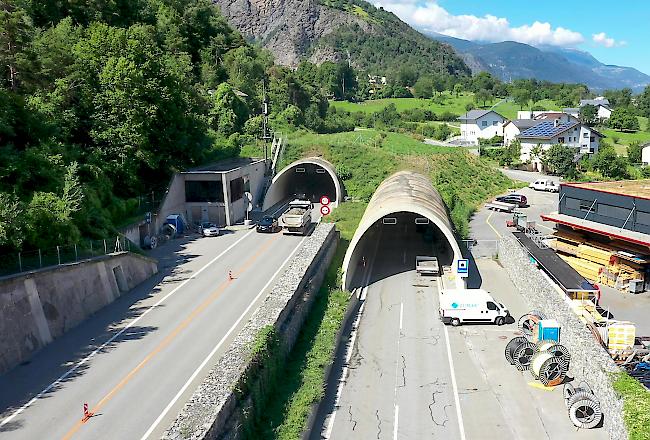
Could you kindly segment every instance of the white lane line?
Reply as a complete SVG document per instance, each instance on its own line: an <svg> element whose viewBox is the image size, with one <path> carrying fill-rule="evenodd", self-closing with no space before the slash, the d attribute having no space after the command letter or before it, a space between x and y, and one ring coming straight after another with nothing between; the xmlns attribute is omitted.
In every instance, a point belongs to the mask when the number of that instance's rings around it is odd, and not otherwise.
<svg viewBox="0 0 650 440"><path fill-rule="evenodd" d="M466 440L463 419L460 404L457 384L453 360L450 346L449 337L447 326L443 324L444 331L448 358L451 376L454 398L460 435L461 440ZM438 294L442 289L442 287L440 278L439 276L437 280L438 288Z"/></svg>
<svg viewBox="0 0 650 440"><path fill-rule="evenodd" d="M260 298L269 286L283 269L296 252L302 245L308 237L306 235L292 251L290 255L284 260L279 268L270 278L254 299L222 338L197 368L162 412L141 438L141 440L146 440L158 426L167 414L180 398L190 385L196 378L206 365L239 325L244 318L249 312L253 306Z"/></svg>
<svg viewBox="0 0 650 440"><path fill-rule="evenodd" d="M395 410L394 415L395 421L393 433L393 439L396 440L398 435L398 431L399 411L399 405L396 404L395 406Z"/></svg>
<svg viewBox="0 0 650 440"><path fill-rule="evenodd" d="M1 427L10 422L24 411L35 403L39 399L77 370L78 368L86 363L98 353L129 329L136 324L152 310L158 306L182 288L189 282L197 277L197 276L255 231L251 230L204 266L190 277L175 288L169 293L146 310L143 313L128 324L121 330L101 345L80 361L72 368L58 378L25 404L6 418L0 424Z"/></svg>
<svg viewBox="0 0 650 440"><path fill-rule="evenodd" d="M401 302L400 305L400 312L399 327L401 331L403 328L403 302Z"/></svg>

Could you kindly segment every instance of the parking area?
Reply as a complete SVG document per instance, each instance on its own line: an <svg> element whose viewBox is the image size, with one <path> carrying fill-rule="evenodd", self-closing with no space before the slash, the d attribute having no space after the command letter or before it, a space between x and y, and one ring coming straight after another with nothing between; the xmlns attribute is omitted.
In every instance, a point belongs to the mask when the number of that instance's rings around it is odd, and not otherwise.
<svg viewBox="0 0 650 440"><path fill-rule="evenodd" d="M451 348L458 384L458 391L467 438L476 439L592 439L597 440L608 438L603 429L588 430L577 430L570 421L562 394L562 386L547 390L527 372L521 372L507 362L504 356L504 348L511 338L521 335L514 322L502 327L491 325L466 325L456 328L448 327ZM508 307L515 319L527 312L529 308L510 280L505 270L493 259L476 259L477 270L473 276L481 278L469 280L470 284L479 285ZM488 413L484 408L492 408ZM470 374L477 371L481 374Z"/></svg>

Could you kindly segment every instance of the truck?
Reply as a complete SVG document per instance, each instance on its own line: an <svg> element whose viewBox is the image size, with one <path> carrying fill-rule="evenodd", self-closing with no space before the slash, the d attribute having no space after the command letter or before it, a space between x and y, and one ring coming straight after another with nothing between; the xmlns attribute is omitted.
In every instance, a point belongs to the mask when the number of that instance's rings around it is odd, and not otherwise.
<svg viewBox="0 0 650 440"><path fill-rule="evenodd" d="M559 185L554 181L550 179L539 179L529 184L529 188L539 191L555 192L559 192Z"/></svg>
<svg viewBox="0 0 650 440"><path fill-rule="evenodd" d="M439 265L437 257L425 256L416 256L416 273L424 275L430 275L434 276L439 274Z"/></svg>
<svg viewBox="0 0 650 440"><path fill-rule="evenodd" d="M510 312L505 306L494 299L488 291L481 289L442 289L439 295L439 312L442 322L447 325L458 326L465 323L493 323L500 326L506 323L510 316Z"/></svg>
<svg viewBox="0 0 650 440"><path fill-rule="evenodd" d="M296 199L289 203L289 209L280 217L280 226L282 226L284 234L293 234L306 235L311 224L311 211L313 207L312 201L300 199Z"/></svg>

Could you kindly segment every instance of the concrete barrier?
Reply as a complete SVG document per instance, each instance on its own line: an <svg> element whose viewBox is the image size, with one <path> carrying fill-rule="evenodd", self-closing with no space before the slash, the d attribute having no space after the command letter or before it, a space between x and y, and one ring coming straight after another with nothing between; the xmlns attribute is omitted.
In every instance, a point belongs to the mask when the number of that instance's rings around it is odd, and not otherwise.
<svg viewBox="0 0 650 440"><path fill-rule="evenodd" d="M67 265L48 268L28 273L0 278L0 375L28 359L37 351L128 291L158 272L156 260L134 254L124 252L104 256Z"/></svg>
<svg viewBox="0 0 650 440"><path fill-rule="evenodd" d="M336 250L339 235L332 224L320 224L291 260L284 274L280 277L263 303L242 329L193 394L169 429L163 434L163 439L171 440L202 439L240 439L243 420L251 405L250 396L243 396L239 393L249 373L255 369L252 352L254 343L261 330L270 325L274 326L281 342L282 355L286 356L293 346L314 299Z"/></svg>
<svg viewBox="0 0 650 440"><path fill-rule="evenodd" d="M574 384L578 384L582 381L587 382L599 400L604 414L604 428L612 440L626 440L628 436L623 416L623 403L614 390L612 374L620 370L603 348L598 344L592 334L571 309L564 296L559 293L551 283L550 279L542 274L530 261L528 254L514 237L509 236L502 239L499 246L499 261L506 269L510 278L532 309L539 310L558 321L561 327L561 343L569 349L571 358L569 375L575 377Z"/></svg>

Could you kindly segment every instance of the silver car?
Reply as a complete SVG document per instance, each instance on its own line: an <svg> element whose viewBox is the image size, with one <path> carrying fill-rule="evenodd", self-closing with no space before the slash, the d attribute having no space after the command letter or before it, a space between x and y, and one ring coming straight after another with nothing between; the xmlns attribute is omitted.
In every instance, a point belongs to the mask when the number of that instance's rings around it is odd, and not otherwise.
<svg viewBox="0 0 650 440"><path fill-rule="evenodd" d="M202 236L206 237L219 236L220 234L220 229L213 223L208 222L204 222L199 225L199 232Z"/></svg>

